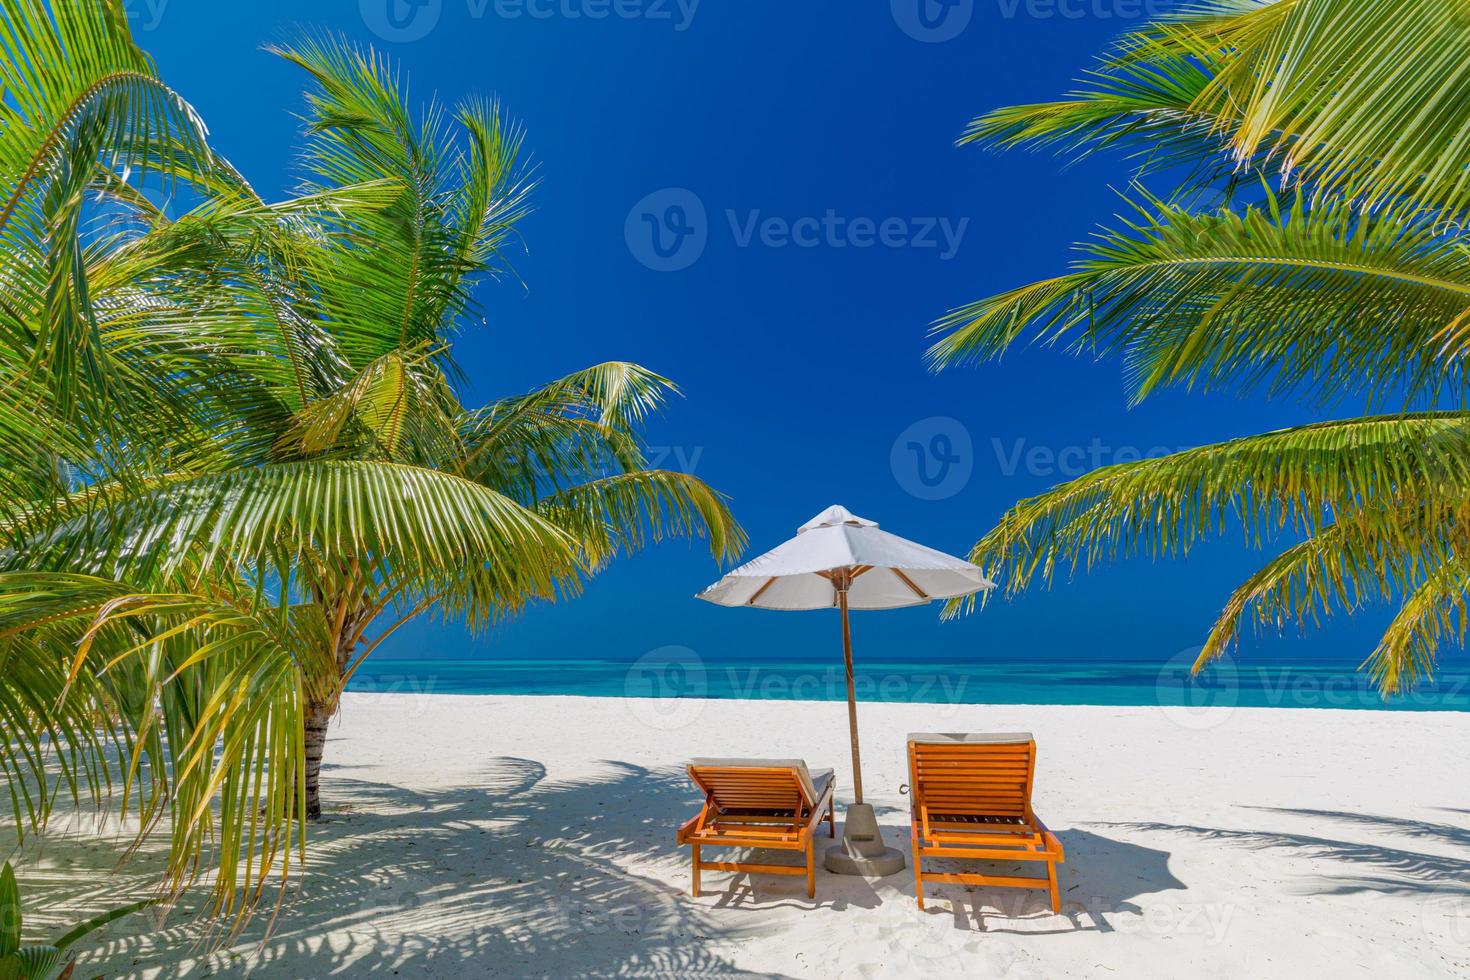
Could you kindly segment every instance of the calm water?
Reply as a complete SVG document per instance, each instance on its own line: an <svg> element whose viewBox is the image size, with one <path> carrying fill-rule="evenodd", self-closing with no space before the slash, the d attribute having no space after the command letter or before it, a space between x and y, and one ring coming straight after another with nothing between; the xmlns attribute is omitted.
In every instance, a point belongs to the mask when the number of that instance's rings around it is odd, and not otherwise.
<svg viewBox="0 0 1470 980"><path fill-rule="evenodd" d="M1198 678L1189 677L1189 658L1170 661L1092 662L1055 660L993 661L978 663L868 662L857 667L857 692L864 701L951 703L1301 707L1415 710L1470 710L1470 669L1441 669L1435 683L1385 702L1352 664L1218 663ZM780 662L757 660L711 663L683 648L671 647L630 663L599 660L554 660L370 659L354 678L350 689L361 692L536 695L801 700L840 700L846 696L841 666L830 661Z"/></svg>

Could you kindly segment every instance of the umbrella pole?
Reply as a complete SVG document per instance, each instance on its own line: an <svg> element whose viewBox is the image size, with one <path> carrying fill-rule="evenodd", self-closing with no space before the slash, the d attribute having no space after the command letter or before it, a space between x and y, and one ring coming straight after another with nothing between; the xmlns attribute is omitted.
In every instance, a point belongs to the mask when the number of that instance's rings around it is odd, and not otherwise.
<svg viewBox="0 0 1470 980"><path fill-rule="evenodd" d="M873 808L863 802L863 793L856 709L855 684L851 647L851 636L848 589L853 577L851 568L835 573L833 580L837 593L842 620L843 638L855 802L846 809L842 841L828 849L824 862L826 869L838 874L880 877L895 873L905 867L905 858L901 852L885 845Z"/></svg>
<svg viewBox="0 0 1470 980"><path fill-rule="evenodd" d="M855 685L851 646L851 634L849 614L847 584L845 580L838 590L842 624L845 670L847 691L853 778L856 803L863 804L863 795L858 731L855 696Z"/></svg>

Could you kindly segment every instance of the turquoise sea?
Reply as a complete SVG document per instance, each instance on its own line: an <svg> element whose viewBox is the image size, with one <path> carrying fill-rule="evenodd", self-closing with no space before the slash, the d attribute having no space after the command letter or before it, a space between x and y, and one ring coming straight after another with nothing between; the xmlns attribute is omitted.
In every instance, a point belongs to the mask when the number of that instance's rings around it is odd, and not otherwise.
<svg viewBox="0 0 1470 980"><path fill-rule="evenodd" d="M1189 675L1190 656L1167 660L1112 661L1044 659L955 663L894 661L860 663L856 670L857 694L861 700L924 703L1229 706L1470 711L1470 669L1460 666L1441 668L1434 683L1423 684L1407 695L1385 701L1355 664L1218 662L1197 678ZM782 662L765 659L707 662L683 647L669 647L628 663L593 659L369 659L349 686L357 692L473 694L803 700L842 700L846 693L841 664L830 661Z"/></svg>

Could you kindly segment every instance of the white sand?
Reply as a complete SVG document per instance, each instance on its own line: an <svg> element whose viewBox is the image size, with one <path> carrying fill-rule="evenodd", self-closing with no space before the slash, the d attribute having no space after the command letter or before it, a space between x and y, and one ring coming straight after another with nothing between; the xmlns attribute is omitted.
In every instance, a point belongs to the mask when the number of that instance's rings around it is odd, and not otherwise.
<svg viewBox="0 0 1470 980"><path fill-rule="evenodd" d="M1040 742L1035 807L1066 845L1063 916L1049 914L1043 892L931 886L930 909L918 912L908 872L874 883L818 873L816 902L806 899L803 878L706 874L706 897L689 898L688 851L674 848L674 829L696 806L679 763L690 755L797 755L838 770L839 802L851 798L844 704L784 702L656 702L613 699L354 695L332 733L323 790L332 819L313 830L311 877L262 947L255 937L210 956L187 944L190 926L113 928L77 976L478 977L489 976L767 976L1240 977L1470 975L1470 714L1240 708L1197 730L1157 708L863 705L865 786L893 845L908 844L902 737L910 730L1031 730ZM66 843L31 847L35 869L50 868L54 915L103 900L100 881L79 882Z"/></svg>

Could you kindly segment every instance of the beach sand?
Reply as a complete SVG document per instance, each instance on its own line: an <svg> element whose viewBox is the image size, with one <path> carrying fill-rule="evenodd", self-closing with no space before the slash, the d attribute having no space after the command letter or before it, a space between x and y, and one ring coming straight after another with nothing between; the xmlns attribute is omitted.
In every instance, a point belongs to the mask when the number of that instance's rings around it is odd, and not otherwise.
<svg viewBox="0 0 1470 980"><path fill-rule="evenodd" d="M861 705L865 786L892 845L908 847L904 736L910 730L1031 730L1039 745L1034 807L1065 844L1063 915L1049 913L1044 892L931 886L928 911L917 910L909 872L873 882L818 873L815 902L799 877L705 875L705 897L689 898L689 850L674 847L675 829L697 806L680 763L694 755L796 756L837 769L839 805L852 797L843 703L632 700L556 697L349 695L330 739L323 789L329 819L312 830L309 874L262 946L260 919L238 944L209 954L191 944L198 929L177 913L162 926L112 926L76 976L439 977L528 976L721 976L1244 977L1470 976L1470 714L1240 708L1199 715L1154 708L884 704ZM56 835L27 847L29 874L56 920L116 898L116 888L86 870L103 862L102 845Z"/></svg>

